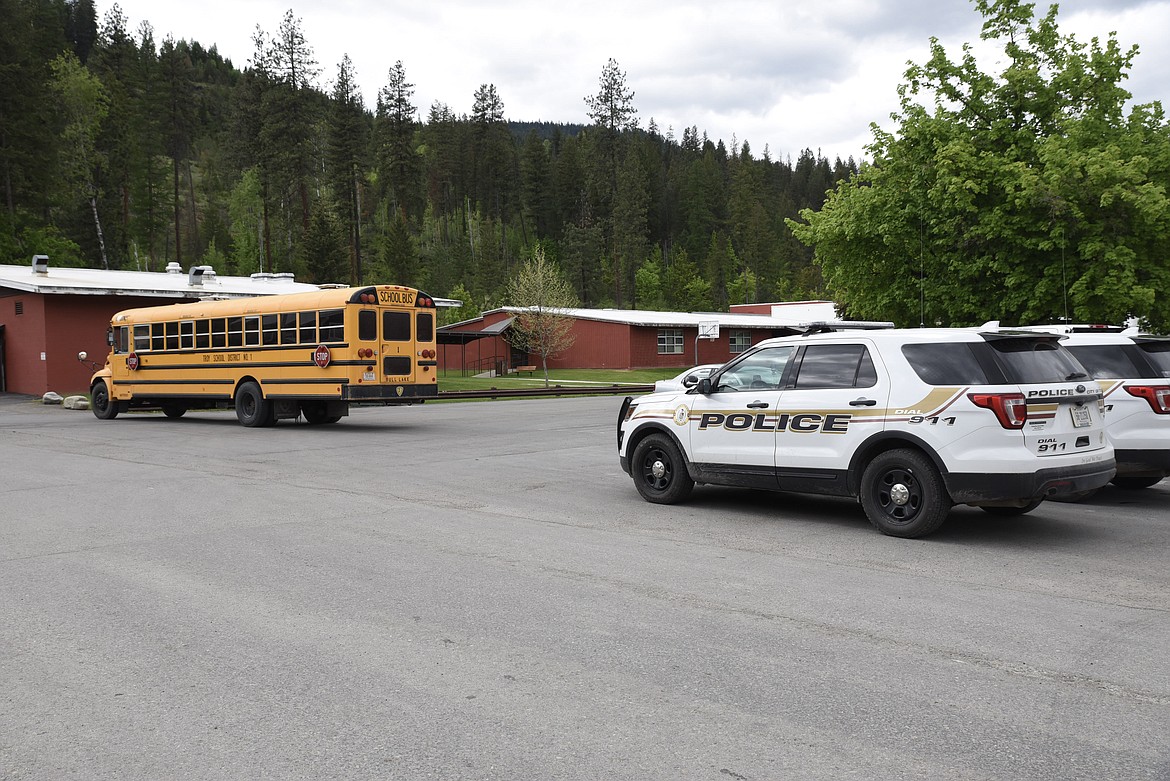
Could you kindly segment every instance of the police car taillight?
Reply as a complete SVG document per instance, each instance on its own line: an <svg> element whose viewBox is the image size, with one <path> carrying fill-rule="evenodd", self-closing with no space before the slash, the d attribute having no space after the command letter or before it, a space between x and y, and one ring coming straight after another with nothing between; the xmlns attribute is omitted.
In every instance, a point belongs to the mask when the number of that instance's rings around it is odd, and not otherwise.
<svg viewBox="0 0 1170 781"><path fill-rule="evenodd" d="M1019 393L971 393L967 396L976 406L991 410L995 415L1001 426L1006 429L1021 429L1027 419L1027 408L1025 396Z"/></svg>
<svg viewBox="0 0 1170 781"><path fill-rule="evenodd" d="M1170 386L1159 386L1137 385L1135 386L1126 386L1125 390L1132 395L1146 400L1156 414L1170 414Z"/></svg>

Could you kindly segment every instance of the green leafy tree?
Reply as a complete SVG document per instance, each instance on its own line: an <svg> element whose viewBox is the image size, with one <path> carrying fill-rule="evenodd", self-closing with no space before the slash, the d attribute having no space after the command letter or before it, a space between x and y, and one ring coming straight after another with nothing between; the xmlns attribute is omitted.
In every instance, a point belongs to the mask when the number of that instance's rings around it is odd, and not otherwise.
<svg viewBox="0 0 1170 781"><path fill-rule="evenodd" d="M72 53L64 53L52 61L53 87L59 99L59 107L64 117L61 150L62 181L70 193L81 198L90 209L100 254L102 268L109 268L98 204L98 171L102 163L102 155L96 144L101 123L108 111L109 101L100 81L88 71Z"/></svg>
<svg viewBox="0 0 1170 781"><path fill-rule="evenodd" d="M565 315L564 310L577 306L577 299L572 287L555 264L546 259L544 248L538 244L534 249L530 260L523 264L508 287L507 300L522 311L517 313L509 330L511 343L516 347L539 356L546 388L549 384L548 359L571 347L575 340L573 332L573 319Z"/></svg>
<svg viewBox="0 0 1170 781"><path fill-rule="evenodd" d="M663 270L660 249L656 247L652 257L641 265L635 273L635 294L640 308L644 310L662 310L664 306L663 285Z"/></svg>
<svg viewBox="0 0 1170 781"><path fill-rule="evenodd" d="M1138 50L1123 50L1114 37L1085 44L1058 32L1056 5L1038 20L1031 4L1015 0L975 0L984 21L981 37L1002 47L1004 67L997 75L982 72L970 45L956 63L935 39L928 62L907 69L896 132L873 128L872 163L831 193L820 211L806 209L789 225L800 240L814 248L828 288L851 316L913 323L974 324L991 319L1017 324L1063 318L1114 323L1136 314L1158 329L1170 325L1170 298L1155 295L1170 283L1170 132L1160 103L1127 107L1131 95L1121 87Z"/></svg>

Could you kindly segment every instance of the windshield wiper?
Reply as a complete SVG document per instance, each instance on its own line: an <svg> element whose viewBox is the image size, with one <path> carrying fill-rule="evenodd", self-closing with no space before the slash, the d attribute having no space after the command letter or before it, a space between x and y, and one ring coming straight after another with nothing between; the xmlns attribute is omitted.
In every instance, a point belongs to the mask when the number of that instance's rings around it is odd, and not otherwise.
<svg viewBox="0 0 1170 781"><path fill-rule="evenodd" d="M1081 379L1086 379L1090 376L1088 374L1081 372L1073 372L1066 376L1065 381L1069 381Z"/></svg>

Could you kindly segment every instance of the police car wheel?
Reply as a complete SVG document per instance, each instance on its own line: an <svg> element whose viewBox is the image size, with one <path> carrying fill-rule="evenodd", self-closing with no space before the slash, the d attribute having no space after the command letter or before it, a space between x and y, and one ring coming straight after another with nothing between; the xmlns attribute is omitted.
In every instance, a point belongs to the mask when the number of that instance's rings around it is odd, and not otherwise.
<svg viewBox="0 0 1170 781"><path fill-rule="evenodd" d="M642 440L635 449L633 457L633 476L637 489L645 500L655 503L669 504L681 501L689 495L694 484L687 471L685 462L676 445L666 435L654 434Z"/></svg>
<svg viewBox="0 0 1170 781"><path fill-rule="evenodd" d="M860 498L862 506L870 522L883 534L907 538L919 537L928 534L938 528L948 515L952 504L938 471L928 457L916 450L896 449L879 454L866 467L862 475Z"/></svg>
<svg viewBox="0 0 1170 781"><path fill-rule="evenodd" d="M1153 486L1160 482L1164 478L1156 476L1145 477L1125 476L1115 476L1111 481L1113 485L1119 488L1127 490L1135 490L1142 489Z"/></svg>

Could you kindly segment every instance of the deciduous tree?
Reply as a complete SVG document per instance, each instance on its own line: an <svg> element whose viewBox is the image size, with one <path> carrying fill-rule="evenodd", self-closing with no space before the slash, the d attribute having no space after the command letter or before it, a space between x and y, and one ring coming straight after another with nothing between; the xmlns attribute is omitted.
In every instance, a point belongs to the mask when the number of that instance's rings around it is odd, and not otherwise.
<svg viewBox="0 0 1170 781"><path fill-rule="evenodd" d="M547 364L549 358L571 347L575 340L572 330L574 321L563 312L578 305L575 293L556 265L546 259L544 247L537 245L534 249L530 260L523 264L509 286L507 297L510 304L521 309L516 315L509 330L510 340L514 346L539 356L546 386L550 385Z"/></svg>
<svg viewBox="0 0 1170 781"><path fill-rule="evenodd" d="M872 162L831 194L820 211L805 209L791 227L800 239L813 247L829 288L851 316L907 323L975 324L992 318L1016 324L1064 318L1113 323L1137 314L1158 328L1170 324L1170 297L1154 295L1170 283L1170 131L1160 104L1128 106L1130 94L1121 87L1138 49L1123 50L1114 35L1085 44L1058 32L1056 5L1037 20L1032 4L1016 0L975 0L984 21L981 38L1001 48L1004 67L997 75L982 71L973 47L964 46L960 60L952 60L938 40L932 40L930 60L907 70L895 132L873 129Z"/></svg>

